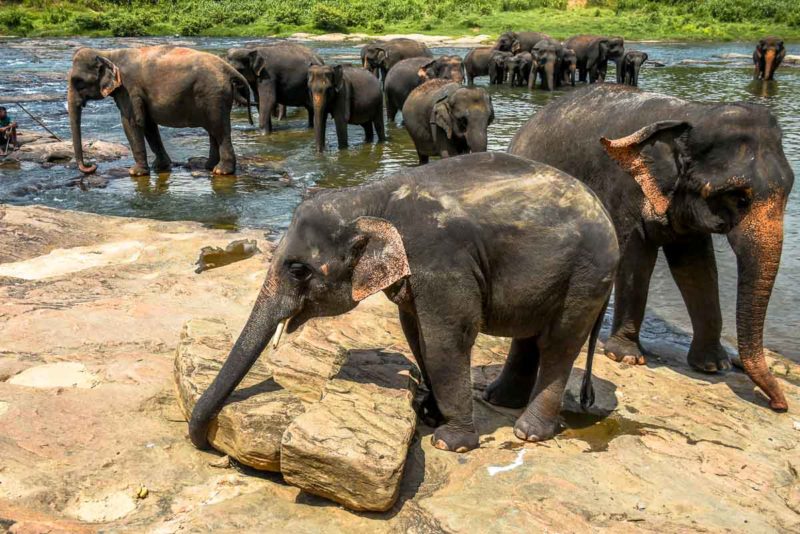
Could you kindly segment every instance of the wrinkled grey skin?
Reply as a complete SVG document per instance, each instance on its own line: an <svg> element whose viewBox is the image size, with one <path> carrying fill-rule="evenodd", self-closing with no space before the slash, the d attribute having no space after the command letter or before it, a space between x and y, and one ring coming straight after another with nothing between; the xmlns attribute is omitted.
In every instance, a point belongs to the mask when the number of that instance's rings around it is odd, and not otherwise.
<svg viewBox="0 0 800 534"><path fill-rule="evenodd" d="M620 65L621 83L631 86L638 86L639 73L642 65L647 61L648 56L645 52L637 51L627 51L624 56Z"/></svg>
<svg viewBox="0 0 800 534"><path fill-rule="evenodd" d="M366 142L372 142L376 132L380 143L385 141L382 94L379 81L365 69L339 66L319 66L313 65L308 68L308 86L311 97L314 116L315 139L317 151L322 152L325 147L325 135L328 115L334 118L339 148L347 148L348 144L347 124L361 125L364 129Z"/></svg>
<svg viewBox="0 0 800 534"><path fill-rule="evenodd" d="M439 156L445 158L470 152L482 152L487 150L488 126L494 121L494 112L490 97L483 88L465 87L450 81L437 79L429 81L412 91L405 103L403 109L404 125L415 144L420 164L426 164L431 156Z"/></svg>
<svg viewBox="0 0 800 534"><path fill-rule="evenodd" d="M780 262L785 207L795 179L782 147L780 126L766 107L747 103L722 104L690 102L621 85L601 85L584 88L548 104L517 132L509 148L511 153L553 165L586 183L598 194L614 220L623 256L616 282L613 330L606 344L606 355L629 364L645 364L639 333L644 316L650 278L660 248L663 252L692 320L693 337L687 359L690 367L702 372L715 372L730 368L730 359L720 340L722 321L719 302L717 272L712 234L725 234L737 258L738 284L736 315L739 356L746 374L769 396L771 409L784 412L788 407L784 394L764 361L763 328L769 300Z"/></svg>
<svg viewBox="0 0 800 534"><path fill-rule="evenodd" d="M96 165L86 165L83 153L81 123L82 111L88 101L112 97L120 112L122 125L135 161L129 172L133 177L150 174L145 141L155 155L153 166L157 172L169 172L172 163L160 137L158 126L179 128L198 127L205 129L209 136L210 146L207 168L217 174L234 174L236 166L236 158L230 137L230 110L235 100L249 108L247 81L221 58L207 53L171 45L111 50L80 48L75 52L68 76L67 102L76 163L81 171L88 174L96 170Z"/></svg>
<svg viewBox="0 0 800 534"><path fill-rule="evenodd" d="M561 74L561 84L566 85L575 86L575 77L577 66L577 57L575 51L568 48L564 48L562 53L560 70Z"/></svg>
<svg viewBox="0 0 800 534"><path fill-rule="evenodd" d="M458 56L441 56L435 59L425 58L413 58L405 59L397 63L387 75L384 86L384 90L386 97L387 117L391 122L395 119L397 112L401 110L405 101L412 90L430 79L447 79L459 83L463 83L465 75L462 59Z"/></svg>
<svg viewBox="0 0 800 534"><path fill-rule="evenodd" d="M488 64L488 73L490 78L489 83L492 84L502 84L506 81L507 70L506 61L512 57L512 53L498 50L494 50L490 56Z"/></svg>
<svg viewBox="0 0 800 534"><path fill-rule="evenodd" d="M786 50L783 39L776 37L765 37L759 41L753 53L754 71L754 79L773 80L775 72L782 62L786 55Z"/></svg>
<svg viewBox="0 0 800 534"><path fill-rule="evenodd" d="M392 69L395 65L404 59L415 57L424 57L433 58L433 55L425 44L408 38L398 38L387 41L365 45L362 49L362 65L376 76L385 82L388 71Z"/></svg>
<svg viewBox="0 0 800 534"><path fill-rule="evenodd" d="M528 87L529 79L533 65L533 56L528 52L521 52L506 60L506 66L507 70L510 74L510 82L511 86Z"/></svg>
<svg viewBox="0 0 800 534"><path fill-rule="evenodd" d="M480 445L474 421L469 355L478 333L513 338L506 364L498 379L486 389L485 398L493 404L524 409L514 427L515 436L528 441L548 440L555 433L565 387L574 362L588 336L593 347L618 260L618 248L613 226L597 197L582 183L548 166L500 153L461 155L359 187L322 193L300 204L287 231L274 252L269 271L248 320L217 377L196 403L189 424L189 435L196 447L207 448L210 423L267 345L280 323L287 320L290 333L312 318L344 314L370 295L383 291L397 307L403 331L429 392L420 414L436 428L431 439L436 448L463 453ZM586 379L582 400L591 401L591 383Z"/></svg>
<svg viewBox="0 0 800 534"><path fill-rule="evenodd" d="M589 83L601 82L605 80L608 60L614 61L618 66L624 54L624 42L622 38L616 37L607 37L592 35L580 35L571 38L564 42L563 46L575 51L577 58L577 66L580 81L587 82L587 76ZM617 67L618 84L620 69Z"/></svg>
<svg viewBox="0 0 800 534"><path fill-rule="evenodd" d="M324 65L323 60L309 48L300 44L282 42L256 48L231 48L227 54L227 61L248 80L250 87L257 96L260 130L270 134L273 128L271 119L278 105L302 107L308 111L308 128L313 127L313 113L309 97L307 82L308 69L310 65Z"/></svg>
<svg viewBox="0 0 800 534"><path fill-rule="evenodd" d="M471 50L467 53L464 59L464 66L468 85L474 85L474 81L476 77L489 75L489 62L492 55L495 51L495 48L489 47L479 47Z"/></svg>
<svg viewBox="0 0 800 534"><path fill-rule="evenodd" d="M563 48L561 44L553 40L548 39L541 41L534 46L532 54L533 62L533 69L530 76L528 85L529 89L534 89L537 76L541 79L541 88L552 92L561 83L561 64L563 52Z"/></svg>

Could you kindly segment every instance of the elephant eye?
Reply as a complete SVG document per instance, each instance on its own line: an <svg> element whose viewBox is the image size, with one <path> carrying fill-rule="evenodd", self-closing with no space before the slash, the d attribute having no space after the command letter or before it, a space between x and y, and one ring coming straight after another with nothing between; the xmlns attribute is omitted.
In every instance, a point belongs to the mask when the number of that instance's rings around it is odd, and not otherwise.
<svg viewBox="0 0 800 534"><path fill-rule="evenodd" d="M289 274L297 281L306 281L311 277L312 273L311 269L306 265L302 263L297 262L289 263L288 270Z"/></svg>

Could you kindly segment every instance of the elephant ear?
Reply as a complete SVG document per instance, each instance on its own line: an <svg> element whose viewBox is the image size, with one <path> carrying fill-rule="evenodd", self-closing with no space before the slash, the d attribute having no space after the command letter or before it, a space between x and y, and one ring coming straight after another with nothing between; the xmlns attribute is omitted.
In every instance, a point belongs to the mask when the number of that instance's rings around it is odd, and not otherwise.
<svg viewBox="0 0 800 534"><path fill-rule="evenodd" d="M641 188L654 213L662 218L669 208L677 182L690 158L688 140L691 125L685 121L668 120L652 123L625 137L610 140L602 136L600 140L606 151L623 169L631 175Z"/></svg>
<svg viewBox="0 0 800 534"><path fill-rule="evenodd" d="M349 122L351 113L350 92L344 76L344 69L342 65L337 65L333 67L333 81L334 87L342 108L345 122Z"/></svg>
<svg viewBox="0 0 800 534"><path fill-rule="evenodd" d="M452 118L447 94L437 100L434 104L430 119L430 123L434 126L433 130L434 142L436 142L436 127L443 129L446 133L448 139L451 139L453 133Z"/></svg>
<svg viewBox="0 0 800 534"><path fill-rule="evenodd" d="M342 65L335 65L333 68L333 73L334 79L333 79L335 90L338 92L342 90L344 85L344 70Z"/></svg>
<svg viewBox="0 0 800 534"><path fill-rule="evenodd" d="M98 81L100 86L101 93L103 97L107 97L122 85L120 69L115 64L108 59L102 56L96 56L96 60L99 73L99 77Z"/></svg>
<svg viewBox="0 0 800 534"><path fill-rule="evenodd" d="M352 300L359 302L372 295L391 286L398 281L411 274L406 253L401 236L396 227L387 220L375 217L361 216L351 223L355 233L353 240L353 247L356 258L352 276Z"/></svg>
<svg viewBox="0 0 800 534"><path fill-rule="evenodd" d="M264 70L267 65L266 59L262 53L259 53L259 51L254 49L249 53L251 67L256 76L256 77L260 78L264 74Z"/></svg>
<svg viewBox="0 0 800 534"><path fill-rule="evenodd" d="M431 61L421 66L418 70L417 74L420 79L424 81L432 78L436 76L434 68L437 60L431 60Z"/></svg>
<svg viewBox="0 0 800 534"><path fill-rule="evenodd" d="M375 56L378 63L382 63L385 61L386 57L386 49L379 47L374 48L376 52Z"/></svg>

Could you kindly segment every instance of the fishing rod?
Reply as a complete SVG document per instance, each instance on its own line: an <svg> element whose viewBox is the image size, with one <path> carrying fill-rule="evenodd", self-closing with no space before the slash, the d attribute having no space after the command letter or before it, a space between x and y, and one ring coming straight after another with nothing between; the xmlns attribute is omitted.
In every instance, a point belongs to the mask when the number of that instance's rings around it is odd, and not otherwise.
<svg viewBox="0 0 800 534"><path fill-rule="evenodd" d="M28 115L39 125L43 128L55 138L59 141L64 141L60 137L51 130L42 122L31 113L19 102L14 102L14 104L24 111Z"/></svg>

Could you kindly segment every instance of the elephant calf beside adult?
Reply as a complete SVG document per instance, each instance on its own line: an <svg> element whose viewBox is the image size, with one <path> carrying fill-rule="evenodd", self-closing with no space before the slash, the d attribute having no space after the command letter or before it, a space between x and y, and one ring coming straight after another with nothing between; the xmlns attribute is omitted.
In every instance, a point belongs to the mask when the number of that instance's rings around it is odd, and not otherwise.
<svg viewBox="0 0 800 534"><path fill-rule="evenodd" d="M197 127L205 129L209 136L210 146L207 168L217 174L233 174L236 168L236 158L231 139L230 112L234 99L246 105L249 113L249 93L247 80L221 58L208 53L172 46L151 46L115 50L77 49L68 76L67 100L75 158L80 170L86 174L96 171L96 165L86 166L83 154L81 124L82 110L89 100L99 100L111 95L119 109L123 128L130 145L135 163L128 172L133 176L147 175L150 171L147 159L146 140L155 155L154 169L165 172L171 170L171 161L162 142L158 126L179 127Z"/></svg>
<svg viewBox="0 0 800 534"><path fill-rule="evenodd" d="M765 37L759 41L753 53L754 71L754 79L759 79L769 81L774 79L775 72L787 54L783 39L776 37Z"/></svg>
<svg viewBox="0 0 800 534"><path fill-rule="evenodd" d="M261 47L249 48L233 48L228 51L227 58L228 62L245 77L254 93L258 95L259 127L269 134L273 129L271 117L277 105L304 107L308 113L308 127L313 127L313 113L307 84L308 70L311 65L324 65L323 59L307 47L299 44L282 42Z"/></svg>
<svg viewBox="0 0 800 534"><path fill-rule="evenodd" d="M424 43L408 38L398 38L390 40L366 45L362 49L362 59L364 68L375 74L375 76L385 81L388 73L395 65L404 59L419 57L433 58L433 54Z"/></svg>
<svg viewBox="0 0 800 534"><path fill-rule="evenodd" d="M621 83L621 76L620 63L624 54L624 39L620 37L606 37L594 35L577 35L564 42L563 47L575 50L580 82L586 82L588 77L589 83L601 82L605 80L608 61L613 61L617 68L617 83Z"/></svg>
<svg viewBox="0 0 800 534"><path fill-rule="evenodd" d="M634 365L645 362L639 338L651 274L661 247L690 314L694 334L688 354L688 364L699 371L716 372L730 367L729 358L720 341L722 322L718 293L717 271L711 234L725 234L738 260L738 289L736 311L739 355L746 374L768 395L770 407L778 412L788 409L784 394L764 361L763 328L770 296L779 267L783 238L783 215L795 177L782 149L780 126L767 108L756 104L695 103L619 85L589 87L545 106L517 132L509 148L511 153L553 165L592 186L613 217L623 253L616 281L614 321L605 354Z"/></svg>
<svg viewBox="0 0 800 534"><path fill-rule="evenodd" d="M463 86L448 80L435 79L429 81L418 87L410 94L403 107L404 124L415 145L420 164L428 163L430 156L440 156L444 158L471 152L483 152L487 150L488 127L494 120L494 111L490 97L483 89Z"/></svg>
<svg viewBox="0 0 800 534"><path fill-rule="evenodd" d="M434 59L424 57L404 59L395 65L387 75L384 87L386 97L387 117L391 122L395 119L397 112L401 110L409 94L418 86L431 79L446 79L462 84L464 80L464 67L460 56L452 56L444 56Z"/></svg>
<svg viewBox="0 0 800 534"><path fill-rule="evenodd" d="M648 59L648 54L640 51L626 51L624 56L620 65L621 73L621 83L627 85L636 87L638 84L640 70L642 66Z"/></svg>
<svg viewBox="0 0 800 534"><path fill-rule="evenodd" d="M315 139L317 151L322 152L325 146L325 136L328 114L334 117L339 148L346 148L348 144L347 124L361 125L364 129L366 142L372 142L375 132L380 143L385 140L382 95L379 81L364 69L340 65L332 66L311 65L308 70L308 85L311 96L314 116Z"/></svg>

